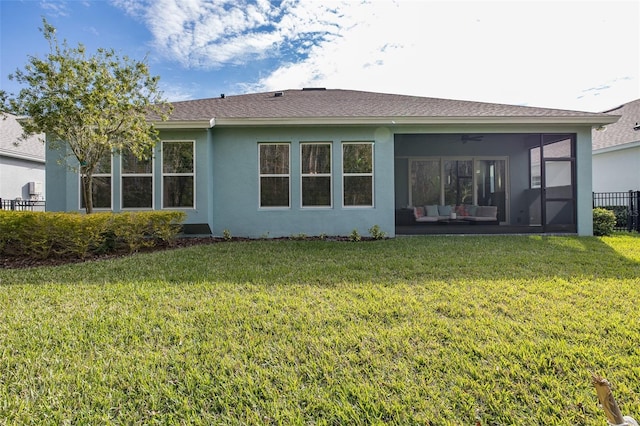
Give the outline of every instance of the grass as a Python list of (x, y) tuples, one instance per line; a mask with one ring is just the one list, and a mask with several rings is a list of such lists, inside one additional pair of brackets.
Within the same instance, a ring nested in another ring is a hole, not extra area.
[(623, 414), (640, 418), (640, 324), (640, 236), (618, 235), (602, 238), (510, 236), (400, 238), (375, 242), (261, 241), (216, 244), (84, 264), (22, 270), (0, 270), (0, 424), (288, 424), (509, 425), (516, 424), (601, 425), (607, 423), (590, 381), (592, 372), (610, 379)]

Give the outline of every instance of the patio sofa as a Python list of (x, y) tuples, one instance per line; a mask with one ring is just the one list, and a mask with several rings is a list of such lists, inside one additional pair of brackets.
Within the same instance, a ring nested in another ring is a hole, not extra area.
[(460, 205), (456, 206), (440, 205), (428, 205), (413, 208), (415, 223), (450, 223), (455, 220), (457, 223), (482, 224), (499, 224), (497, 217), (497, 206)]

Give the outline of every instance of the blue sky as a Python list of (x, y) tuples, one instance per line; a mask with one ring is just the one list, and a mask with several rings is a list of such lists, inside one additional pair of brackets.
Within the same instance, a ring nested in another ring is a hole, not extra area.
[(263, 91), (318, 87), (346, 89), (601, 112), (640, 97), (640, 1), (516, 0), (500, 1), (366, 0), (331, 1), (309, 0), (108, 0), (38, 1), (0, 0), (0, 89), (16, 93), (20, 87), (6, 77), (27, 63), (28, 55), (44, 56), (48, 47), (39, 30), (44, 16), (57, 30), (59, 40), (66, 39), (72, 47), (81, 42), (91, 51), (103, 46), (136, 59), (147, 58), (152, 74), (161, 76), (161, 87), (168, 99), (174, 101)]

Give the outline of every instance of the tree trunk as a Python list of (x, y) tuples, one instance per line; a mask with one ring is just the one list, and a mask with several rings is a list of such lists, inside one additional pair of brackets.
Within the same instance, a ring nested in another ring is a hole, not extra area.
[(88, 173), (84, 170), (81, 169), (81, 183), (84, 200), (85, 208), (85, 212), (90, 215), (93, 211), (93, 199), (92, 195), (93, 177), (92, 173)]

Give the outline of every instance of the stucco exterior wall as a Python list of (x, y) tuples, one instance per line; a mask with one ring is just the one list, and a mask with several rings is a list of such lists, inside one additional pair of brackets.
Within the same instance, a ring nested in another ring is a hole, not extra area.
[(577, 233), (581, 236), (593, 236), (593, 217), (592, 208), (593, 204), (592, 187), (592, 150), (591, 127), (587, 128), (581, 128), (577, 130), (576, 135), (577, 139), (576, 144), (576, 169), (577, 225)]
[[(220, 236), (225, 229), (235, 236), (262, 237), (292, 236), (297, 234), (314, 235), (348, 235), (356, 228), (361, 235), (366, 236), (370, 227), (377, 224), (390, 236), (395, 236), (393, 186), (393, 142), (391, 133), (388, 129), (338, 127), (334, 128), (288, 128), (234, 129), (214, 128), (212, 132), (213, 154), (212, 159), (213, 183), (211, 187), (213, 203), (213, 233)], [(290, 176), (291, 204), (290, 208), (259, 208), (258, 146), (259, 142), (286, 142), (291, 144), (290, 157), (291, 172)], [(342, 207), (342, 142), (374, 142), (374, 207)], [(330, 142), (332, 146), (332, 208), (301, 208), (300, 142)]]
[(623, 192), (631, 190), (640, 190), (640, 146), (593, 154), (593, 192)]
[[(215, 235), (221, 236), (226, 229), (233, 235), (257, 238), (301, 235), (348, 235), (355, 229), (365, 237), (370, 226), (377, 225), (389, 236), (395, 236), (395, 209), (404, 204), (403, 197), (407, 198), (407, 156), (451, 155), (461, 149), (459, 134), (504, 134), (504, 141), (496, 135), (495, 140), (482, 143), (467, 142), (464, 155), (479, 156), (507, 156), (509, 160), (509, 186), (524, 189), (529, 183), (527, 141), (512, 139), (512, 145), (507, 145), (508, 134), (543, 133), (577, 133), (577, 229), (579, 235), (592, 235), (591, 196), (591, 128), (584, 126), (462, 126), (393, 126), (385, 127), (363, 126), (287, 127), (214, 127), (210, 129), (171, 131), (163, 130), (160, 135), (162, 140), (195, 141), (195, 207), (186, 209), (188, 224), (203, 225)], [(260, 208), (259, 201), (258, 145), (262, 142), (285, 142), (290, 144), (290, 175), (291, 205), (287, 208)], [(342, 142), (372, 142), (374, 151), (374, 207), (342, 207)], [(302, 208), (301, 200), (300, 147), (301, 142), (330, 142), (332, 146), (332, 206), (328, 208)], [(46, 183), (47, 211), (80, 211), (78, 174), (58, 165), (60, 152), (47, 150), (47, 178)], [(450, 145), (410, 148), (397, 141), (408, 135), (433, 134), (451, 133)], [(154, 175), (154, 209), (162, 209), (162, 179), (161, 146), (155, 148)], [(117, 155), (113, 162), (112, 181), (112, 211), (121, 211), (120, 163)], [(510, 222), (515, 224), (524, 221), (521, 212), (511, 209)], [(453, 142), (455, 132), (458, 142)]]
[[(32, 199), (39, 200), (43, 200), (45, 195), (44, 191), (45, 173), (45, 164), (39, 160), (39, 162), (0, 156), (0, 198), (8, 200), (19, 198), (26, 200)], [(41, 182), (43, 191), (40, 196), (34, 198), (29, 195), (29, 182)]]

